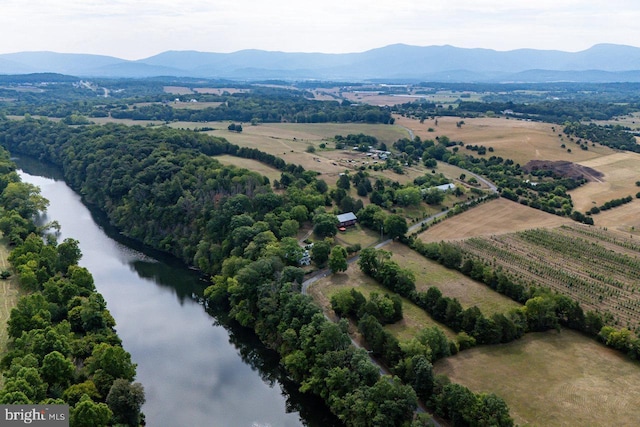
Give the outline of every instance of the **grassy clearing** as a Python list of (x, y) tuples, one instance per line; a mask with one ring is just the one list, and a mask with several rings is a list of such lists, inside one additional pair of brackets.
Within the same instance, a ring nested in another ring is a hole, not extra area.
[(269, 166), (256, 160), (251, 159), (247, 159), (229, 155), (221, 155), (214, 158), (224, 165), (233, 165), (240, 168), (244, 168), (258, 173), (267, 177), (272, 182), (281, 178), (281, 171), (275, 168)]
[(501, 198), (480, 205), (468, 211), (435, 225), (419, 235), (419, 238), (426, 242), (435, 242), (443, 240), (455, 240), (488, 235), (505, 233), (534, 228), (553, 227), (573, 222), (572, 220), (527, 207), (506, 199)]
[(502, 345), (476, 347), (435, 363), (436, 372), (448, 375), (452, 381), (460, 383), (477, 392), (494, 392), (505, 399), (517, 424), (536, 426), (626, 426), (637, 425), (640, 400), (640, 367), (637, 362), (630, 361), (619, 353), (573, 331), (565, 330), (561, 332), (531, 333), (514, 342)]
[[(4, 355), (7, 350), (8, 339), (7, 328), (7, 322), (10, 317), (11, 309), (16, 306), (18, 300), (23, 293), (19, 287), (17, 277), (13, 276), (6, 280), (0, 280), (0, 355)], [(7, 260), (10, 250), (8, 243), (4, 237), (0, 239), (0, 270), (4, 270), (9, 269), (9, 264)], [(0, 375), (0, 388), (3, 384), (3, 377)]]
[(380, 241), (380, 234), (363, 227), (359, 224), (354, 225), (356, 226), (348, 227), (345, 232), (339, 231), (338, 233), (334, 238), (335, 242), (345, 247), (358, 244), (363, 248), (376, 244)]
[(446, 297), (457, 298), (465, 309), (476, 305), (486, 317), (496, 313), (507, 313), (510, 309), (519, 307), (519, 304), (495, 291), (483, 284), (470, 279), (458, 271), (445, 268), (438, 263), (425, 258), (401, 243), (394, 243), (385, 248), (393, 253), (392, 259), (402, 266), (414, 272), (416, 279), (416, 290), (425, 292), (429, 287), (436, 286)]
[[(322, 306), (325, 312), (332, 312), (330, 308), (330, 297), (341, 289), (348, 288), (355, 288), (368, 298), (371, 292), (377, 292), (381, 294), (390, 292), (371, 278), (362, 273), (357, 265), (353, 262), (346, 272), (331, 275), (313, 284), (309, 289), (309, 294), (313, 297), (316, 302)], [(408, 300), (403, 298), (403, 312), (404, 316), (403, 320), (392, 325), (385, 326), (385, 328), (391, 332), (401, 341), (405, 341), (411, 339), (418, 332), (426, 327), (437, 325), (442, 329), (449, 338), (454, 338), (456, 334), (446, 326), (430, 318), (423, 310), (416, 306)]]

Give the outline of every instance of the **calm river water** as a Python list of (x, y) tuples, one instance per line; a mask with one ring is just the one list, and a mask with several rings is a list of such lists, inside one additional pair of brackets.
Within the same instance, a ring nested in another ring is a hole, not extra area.
[(138, 367), (136, 380), (143, 384), (146, 394), (146, 402), (143, 408), (149, 427), (257, 427), (330, 426), (336, 424), (321, 401), (297, 394), (297, 387), (284, 380), (273, 353), (261, 346), (254, 335), (243, 329), (227, 325), (208, 313), (197, 301), (206, 285), (196, 273), (187, 269), (174, 259), (150, 252), (122, 239), (96, 214), (92, 214), (82, 203), (79, 196), (66, 185), (56, 169), (28, 159), (16, 159), (22, 180), (40, 186), (42, 195), (51, 201), (45, 220), (57, 220), (62, 227), (60, 239), (70, 237), (79, 240), (83, 256), (79, 263), (93, 274), (98, 291), (104, 296), (117, 324), (117, 331)]

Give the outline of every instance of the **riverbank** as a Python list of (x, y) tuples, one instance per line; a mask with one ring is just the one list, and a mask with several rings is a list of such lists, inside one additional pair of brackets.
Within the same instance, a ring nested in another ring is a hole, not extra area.
[[(13, 275), (7, 279), (0, 279), (0, 357), (6, 355), (8, 340), (7, 323), (9, 319), (12, 308), (16, 306), (19, 298), (23, 295), (23, 291), (20, 289), (17, 277)], [(10, 266), (7, 259), (11, 249), (5, 237), (0, 237), (0, 271), (8, 270)], [(0, 376), (0, 389), (4, 384), (4, 377)]]

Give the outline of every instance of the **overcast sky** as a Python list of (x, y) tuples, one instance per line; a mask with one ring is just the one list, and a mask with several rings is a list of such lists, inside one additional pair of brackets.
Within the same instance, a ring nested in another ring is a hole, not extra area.
[(636, 0), (398, 0), (383, 1), (369, 0), (102, 0), (0, 0), (0, 53), (27, 51), (47, 51), (102, 54), (129, 59), (145, 58), (167, 50), (194, 50), (210, 52), (231, 52), (244, 49), (258, 49), (291, 52), (317, 52), (334, 53), (359, 52), (396, 43), (424, 46), (448, 44), (459, 47), (505, 50), (524, 48), (580, 51), (602, 42), (640, 46), (640, 3)]

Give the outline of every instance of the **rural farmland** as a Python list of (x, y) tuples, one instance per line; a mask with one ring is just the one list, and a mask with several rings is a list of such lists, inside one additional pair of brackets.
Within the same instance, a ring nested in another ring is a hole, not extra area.
[(534, 229), (516, 233), (478, 237), (455, 242), (467, 257), (479, 258), (507, 272), (516, 280), (527, 287), (538, 286), (548, 287), (579, 302), (585, 310), (595, 310), (609, 316), (609, 323), (635, 330), (640, 324), (640, 240), (594, 227), (572, 224), (553, 229)]

